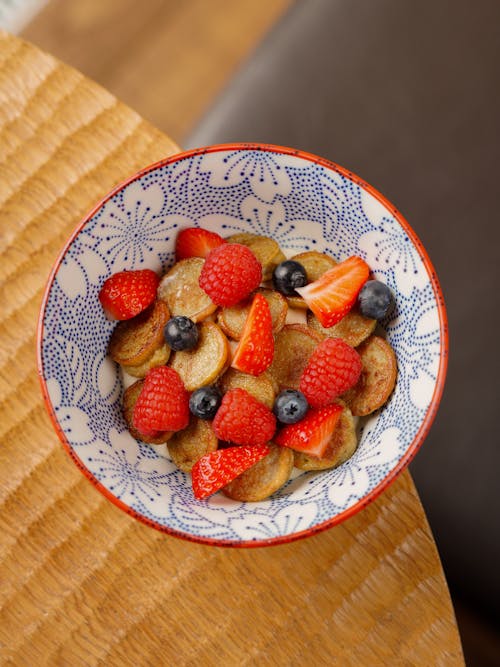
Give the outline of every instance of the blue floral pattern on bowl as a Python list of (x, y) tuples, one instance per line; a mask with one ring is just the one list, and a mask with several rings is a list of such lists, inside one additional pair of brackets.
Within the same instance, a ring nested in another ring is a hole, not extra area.
[[(408, 463), (422, 442), (440, 400), (446, 364), (446, 316), (437, 279), (418, 239), (394, 208), (375, 191), (348, 172), (315, 156), (270, 146), (237, 145), (193, 151), (171, 158), (140, 173), (110, 194), (94, 214), (83, 222), (58, 260), (42, 306), (39, 345), (40, 371), (49, 409), (64, 444), (83, 471), (103, 492), (134, 516), (172, 534), (213, 544), (254, 545), (282, 542), (316, 532), (349, 516), (371, 499)], [(169, 458), (166, 446), (150, 446), (135, 440), (128, 432), (120, 409), (123, 386), (120, 371), (105, 353), (114, 324), (106, 319), (97, 299), (103, 280), (115, 271), (149, 267), (161, 273), (173, 263), (176, 232), (187, 225), (205, 227), (226, 236), (240, 230), (273, 236), (287, 254), (314, 248), (340, 260), (356, 253), (366, 259), (376, 276), (390, 285), (396, 295), (397, 307), (383, 326), (398, 358), (398, 383), (386, 407), (362, 422), (359, 447), (351, 459), (334, 471), (297, 474), (268, 500), (258, 503), (238, 503), (218, 494), (204, 501), (193, 500), (189, 476), (177, 469)]]

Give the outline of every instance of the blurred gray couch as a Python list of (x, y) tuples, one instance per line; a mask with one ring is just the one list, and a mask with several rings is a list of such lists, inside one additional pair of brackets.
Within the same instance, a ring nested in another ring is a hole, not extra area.
[(500, 109), (500, 4), (499, 0), (302, 0), (295, 4), (237, 74), (190, 137), (187, 147), (234, 141), (261, 141), (300, 148), (332, 159), (372, 183), (402, 211), (424, 243), (437, 270), (446, 298), (450, 325), (450, 359), (447, 383), (439, 414), (428, 437), (411, 468), (439, 548), (452, 593), (469, 601), (492, 618), (498, 615), (500, 546), (499, 529), (500, 495), (500, 446), (496, 416), (500, 370), (498, 360), (499, 340), (498, 258), (500, 241), (498, 182), (500, 172), (499, 129)]

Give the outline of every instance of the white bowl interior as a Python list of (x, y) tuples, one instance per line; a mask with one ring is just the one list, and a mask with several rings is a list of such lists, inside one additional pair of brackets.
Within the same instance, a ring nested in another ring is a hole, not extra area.
[[(67, 443), (88, 472), (111, 495), (140, 517), (167, 531), (210, 543), (261, 543), (287, 540), (347, 516), (364, 498), (375, 493), (412, 454), (422, 438), (422, 424), (429, 418), (437, 389), (443, 338), (436, 284), (419, 250), (393, 209), (349, 175), (305, 156), (268, 149), (230, 147), (209, 152), (196, 152), (182, 155), (137, 177), (111, 196), (84, 224), (62, 256), (46, 297), (41, 340), (41, 361), (50, 407)], [(398, 381), (386, 408), (362, 422), (359, 448), (349, 461), (333, 471), (299, 474), (268, 500), (258, 503), (239, 503), (217, 494), (202, 502), (193, 498), (189, 476), (177, 469), (168, 456), (166, 446), (152, 446), (135, 441), (127, 431), (121, 412), (122, 380), (118, 368), (105, 354), (114, 323), (107, 321), (96, 297), (104, 279), (117, 270), (147, 268), (162, 272), (173, 263), (176, 231), (187, 226), (201, 226), (226, 236), (237, 231), (249, 231), (274, 237), (288, 255), (313, 248), (341, 260), (356, 253), (364, 258), (378, 278), (389, 284), (396, 296), (397, 308), (383, 326), (398, 358)]]

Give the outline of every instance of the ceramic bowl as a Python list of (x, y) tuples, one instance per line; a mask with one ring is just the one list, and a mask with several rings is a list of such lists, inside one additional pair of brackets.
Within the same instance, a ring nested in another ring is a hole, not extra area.
[[(257, 546), (276, 544), (307, 536), (343, 521), (375, 498), (408, 464), (424, 440), (436, 412), (442, 392), (446, 370), (447, 348), (446, 314), (438, 281), (425, 249), (401, 214), (378, 192), (349, 171), (316, 156), (277, 146), (240, 144), (215, 146), (178, 154), (139, 172), (107, 195), (76, 229), (56, 262), (49, 279), (40, 314), (38, 341), (39, 373), (47, 408), (62, 443), (79, 468), (107, 498), (137, 519), (168, 534), (212, 545)], [(313, 248), (341, 260), (355, 253), (366, 259), (376, 276), (393, 289), (398, 307), (382, 325), (398, 359), (398, 382), (386, 407), (361, 422), (359, 448), (348, 462), (330, 471), (299, 474), (265, 502), (253, 503), (234, 502), (219, 493), (202, 502), (194, 500), (189, 477), (170, 462), (166, 446), (152, 446), (136, 441), (128, 432), (120, 409), (123, 386), (120, 370), (107, 355), (107, 344), (115, 323), (107, 320), (97, 299), (101, 284), (111, 273), (127, 269), (150, 268), (161, 273), (173, 263), (176, 231), (187, 226), (201, 226), (226, 236), (243, 230), (273, 237), (288, 255)]]

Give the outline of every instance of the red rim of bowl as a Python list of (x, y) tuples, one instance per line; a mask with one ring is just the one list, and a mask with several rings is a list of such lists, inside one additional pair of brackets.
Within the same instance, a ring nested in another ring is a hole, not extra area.
[[(37, 331), (37, 364), (42, 393), (47, 411), (57, 434), (66, 450), (80, 470), (102, 494), (122, 510), (139, 521), (164, 533), (190, 541), (213, 546), (242, 547), (258, 547), (284, 544), (319, 533), (344, 521), (358, 512), (376, 499), (410, 463), (423, 443), (435, 418), (443, 392), (447, 370), (449, 345), (447, 317), (443, 294), (433, 265), (421, 241), (401, 213), (378, 191), (355, 174), (331, 161), (301, 150), (269, 144), (249, 143), (221, 144), (185, 151), (151, 164), (119, 184), (104, 197), (84, 218), (76, 227), (57, 258), (48, 277), (40, 310)], [(440, 338), (441, 342), (439, 366), (433, 394), (428, 408), (419, 429), (404, 455), (398, 463), (372, 491), (348, 509), (313, 527), (292, 534), (261, 540), (230, 540), (207, 538), (180, 531), (160, 524), (137, 512), (111, 493), (86, 467), (77, 455), (60, 427), (49, 396), (43, 369), (42, 348), (43, 331), (46, 306), (56, 274), (67, 251), (82, 229), (106, 202), (125, 187), (149, 172), (184, 159), (207, 153), (237, 150), (257, 150), (294, 156), (334, 171), (354, 182), (380, 202), (388, 209), (408, 235), (422, 260), (431, 282), (437, 305), (440, 327)]]

